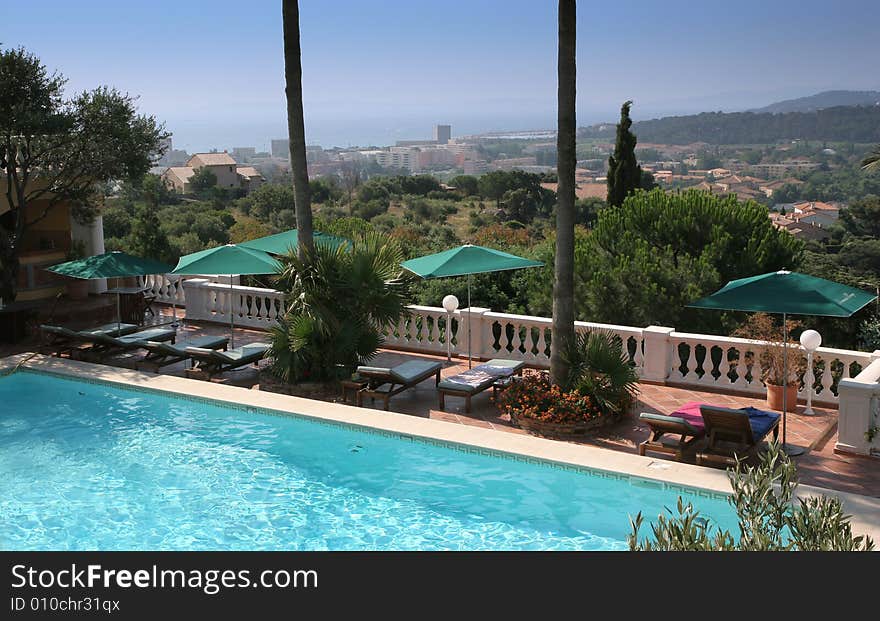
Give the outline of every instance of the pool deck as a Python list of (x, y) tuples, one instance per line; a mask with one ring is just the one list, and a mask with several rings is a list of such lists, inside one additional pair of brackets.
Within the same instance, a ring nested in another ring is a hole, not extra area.
[[(695, 487), (717, 493), (729, 493), (730, 487), (725, 471), (650, 457), (641, 457), (628, 451), (608, 450), (600, 445), (581, 444), (545, 439), (522, 433), (500, 433), (495, 429), (481, 425), (451, 424), (447, 420), (423, 416), (403, 416), (398, 412), (389, 412), (250, 389), (244, 387), (189, 379), (36, 354), (23, 353), (0, 359), (0, 373), (19, 364), (28, 369), (121, 384), (130, 388), (153, 390), (233, 403), (241, 406), (267, 409), (383, 431), (448, 446), (455, 449), (505, 455), (524, 460), (540, 460), (605, 472), (612, 476), (633, 477), (675, 491), (678, 486)], [(810, 485), (800, 485), (798, 495), (833, 494), (841, 499), (848, 514), (852, 515), (854, 532), (868, 534), (880, 541), (880, 500), (838, 490), (821, 489)], [(414, 392), (431, 392), (420, 386)]]

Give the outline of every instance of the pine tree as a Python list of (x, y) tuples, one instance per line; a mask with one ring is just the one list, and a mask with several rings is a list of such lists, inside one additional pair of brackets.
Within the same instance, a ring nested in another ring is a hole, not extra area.
[(607, 202), (609, 206), (620, 206), (626, 197), (634, 190), (642, 186), (642, 171), (636, 160), (635, 149), (637, 141), (636, 137), (630, 130), (632, 123), (629, 115), (632, 101), (626, 101), (621, 108), (621, 117), (617, 129), (615, 149), (613, 153), (609, 158), (609, 167), (607, 177)]
[(161, 228), (159, 219), (155, 207), (148, 204), (138, 206), (131, 227), (131, 232), (128, 238), (127, 249), (133, 255), (156, 260), (170, 262), (173, 252), (167, 236)]

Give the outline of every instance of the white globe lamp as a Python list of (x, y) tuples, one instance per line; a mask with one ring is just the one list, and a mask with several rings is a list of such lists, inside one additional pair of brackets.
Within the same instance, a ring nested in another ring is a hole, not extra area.
[(807, 362), (807, 366), (804, 378), (804, 387), (807, 399), (804, 415), (813, 415), (814, 412), (811, 406), (812, 396), (814, 391), (813, 386), (815, 379), (813, 371), (813, 367), (812, 358), (815, 351), (820, 347), (822, 340), (821, 334), (814, 330), (805, 330), (800, 337), (800, 343), (806, 352)]

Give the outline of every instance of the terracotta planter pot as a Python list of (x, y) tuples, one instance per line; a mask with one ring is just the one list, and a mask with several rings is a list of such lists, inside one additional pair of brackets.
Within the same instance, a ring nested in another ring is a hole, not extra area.
[[(780, 412), (783, 408), (783, 387), (779, 385), (767, 384), (767, 403), (769, 408)], [(796, 410), (798, 393), (798, 384), (791, 384), (787, 386), (786, 395), (786, 407), (787, 411), (792, 412)]]
[(523, 417), (519, 417), (512, 415), (511, 418), (513, 423), (523, 429), (528, 431), (533, 434), (553, 438), (572, 438), (583, 437), (593, 431), (604, 426), (610, 422), (610, 417), (603, 416), (583, 422), (575, 423), (556, 423), (540, 421)]

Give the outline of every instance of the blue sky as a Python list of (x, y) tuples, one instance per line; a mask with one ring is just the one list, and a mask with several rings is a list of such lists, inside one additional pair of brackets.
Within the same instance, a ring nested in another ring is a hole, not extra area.
[[(552, 127), (555, 122), (556, 4), (553, 0), (382, 0), (301, 0), (305, 105), (308, 141), (325, 145), (388, 144), (397, 139), (427, 137), (434, 122), (451, 122), (454, 135), (492, 130)], [(636, 119), (711, 110), (737, 110), (829, 89), (880, 89), (876, 60), (880, 4), (876, 0), (796, 1), (787, 0), (591, 2), (581, 0), (578, 7), (578, 121), (582, 124), (614, 119), (622, 101), (633, 98)], [(0, 12), (0, 43), (7, 47), (23, 45), (69, 77), (69, 89), (83, 90), (105, 83), (140, 96), (141, 109), (157, 116), (175, 133), (175, 144), (191, 151), (211, 147), (266, 146), (270, 138), (285, 135), (280, 0), (216, 1), (191, 0), (136, 2), (36, 0), (26, 3), (5, 3)]]

